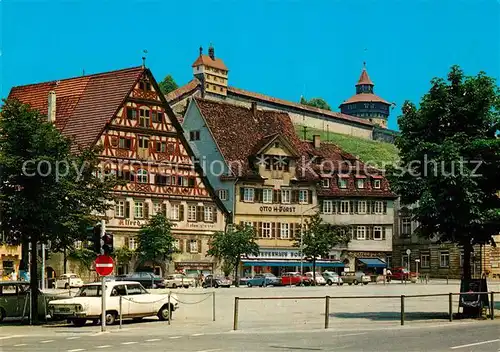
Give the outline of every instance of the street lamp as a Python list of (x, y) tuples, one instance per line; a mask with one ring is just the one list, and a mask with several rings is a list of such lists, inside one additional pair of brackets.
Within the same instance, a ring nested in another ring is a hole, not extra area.
[(303, 275), (303, 214), (307, 212), (318, 207), (320, 205), (318, 204), (306, 209), (307, 210), (302, 211), (302, 203), (301, 205), (301, 212), (300, 217), (301, 215), (300, 230), (300, 251), (301, 271), (301, 275)]

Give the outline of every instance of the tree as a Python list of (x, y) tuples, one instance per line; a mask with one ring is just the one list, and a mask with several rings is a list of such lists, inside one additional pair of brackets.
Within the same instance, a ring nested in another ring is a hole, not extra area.
[(68, 258), (69, 259), (78, 263), (80, 267), (85, 267), (83, 268), (87, 269), (90, 273), (92, 265), (94, 262), (97, 256), (97, 254), (93, 251), (89, 249), (85, 248), (77, 248), (70, 250), (67, 256)]
[[(313, 284), (316, 284), (316, 262), (318, 257), (327, 257), (333, 248), (340, 245), (345, 246), (349, 243), (350, 239), (349, 233), (345, 226), (336, 225), (324, 223), (319, 213), (317, 213), (305, 221), (305, 226), (301, 229), (302, 245), (302, 255), (309, 257), (313, 265)], [(301, 247), (301, 240), (299, 237), (294, 244), (295, 247)]]
[(327, 102), (324, 99), (320, 98), (313, 98), (308, 101), (308, 100), (303, 97), (301, 97), (300, 104), (305, 105), (306, 105), (330, 111), (332, 109), (331, 108)]
[(500, 201), (496, 193), (499, 189), (498, 180), (500, 173), (500, 140), (496, 134), (500, 127), (499, 109), (500, 105), (499, 89), (494, 80), (481, 72), (475, 76), (466, 76), (458, 66), (453, 66), (450, 71), (446, 80), (439, 78), (433, 78), (429, 92), (424, 95), (418, 108), (408, 100), (403, 106), (403, 115), (399, 118), (400, 136), (395, 140), (400, 152), (400, 165), (388, 171), (392, 189), (401, 195), (401, 203), (409, 205), (413, 220), (418, 222), (417, 234), (426, 238), (438, 237), (440, 242), (451, 242), (463, 246), (464, 253), (463, 277), (467, 280), (471, 278), (471, 270), (470, 259), (474, 244), (486, 244), (494, 242), (492, 236), (500, 233)]
[(113, 251), (113, 255), (116, 261), (116, 264), (120, 264), (124, 265), (129, 263), (132, 259), (134, 255), (134, 251), (127, 247), (121, 247), (119, 248), (118, 248)]
[(147, 261), (153, 261), (153, 272), (156, 264), (161, 264), (170, 259), (171, 255), (173, 252), (173, 244), (175, 240), (171, 233), (172, 223), (162, 213), (158, 213), (151, 218), (148, 223), (141, 228), (137, 237), (138, 242), (138, 246), (136, 250), (139, 260), (143, 263)]
[(179, 87), (178, 86), (172, 76), (170, 74), (166, 76), (163, 81), (159, 82), (159, 86), (161, 91), (163, 94), (167, 94), (177, 89)]
[[(2, 216), (2, 226), (7, 242), (11, 244), (30, 243), (31, 249), (30, 284), (32, 295), (31, 308), (33, 313), (38, 311), (38, 282), (37, 245), (51, 243), (51, 248), (70, 248), (75, 241), (86, 240), (86, 228), (93, 225), (96, 220), (94, 214), (103, 212), (108, 208), (112, 189), (116, 183), (116, 178), (95, 178), (100, 163), (99, 156), (101, 148), (96, 146), (72, 149), (73, 143), (71, 139), (62, 135), (53, 124), (47, 121), (47, 117), (16, 100), (6, 100), (2, 106), (0, 124), (0, 167), (2, 171), (2, 178), (0, 184), (0, 212)], [(37, 314), (33, 314), (35, 324), (38, 320)]]
[(225, 265), (233, 265), (235, 272), (235, 282), (236, 286), (239, 286), (239, 282), (238, 271), (241, 260), (241, 258), (249, 255), (253, 255), (257, 256), (259, 253), (259, 247), (256, 242), (256, 234), (255, 230), (252, 226), (238, 225), (231, 225), (226, 232), (219, 231), (214, 234), (210, 240), (207, 255), (212, 256), (224, 261)]

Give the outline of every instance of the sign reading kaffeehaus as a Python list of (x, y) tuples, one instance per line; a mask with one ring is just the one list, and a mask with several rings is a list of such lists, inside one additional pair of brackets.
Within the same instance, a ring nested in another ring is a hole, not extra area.
[(296, 211), (296, 207), (294, 206), (285, 206), (279, 205), (281, 206), (261, 206), (260, 208), (260, 212), (275, 213), (292, 213)]

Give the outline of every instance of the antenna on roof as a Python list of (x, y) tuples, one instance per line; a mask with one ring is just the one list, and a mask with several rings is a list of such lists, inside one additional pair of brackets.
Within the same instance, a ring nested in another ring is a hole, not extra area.
[(146, 58), (146, 54), (149, 52), (145, 49), (143, 50), (144, 56), (142, 58), (142, 68), (143, 68), (147, 67), (145, 66)]
[(85, 69), (82, 69), (82, 76), (85, 76)]

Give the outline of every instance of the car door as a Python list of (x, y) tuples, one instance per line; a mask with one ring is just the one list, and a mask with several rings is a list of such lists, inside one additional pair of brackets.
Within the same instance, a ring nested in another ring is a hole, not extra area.
[(150, 294), (139, 284), (127, 284), (127, 296), (130, 301), (129, 310), (129, 314), (133, 316), (144, 316), (153, 315), (157, 312), (154, 312), (154, 305), (153, 300)]
[(120, 297), (122, 297), (121, 302), (122, 307), (121, 308), (122, 316), (124, 317), (130, 315), (130, 302), (127, 296), (127, 291), (125, 285), (120, 284), (112, 287), (109, 296), (109, 301), (110, 299), (109, 305), (107, 302), (107, 307), (112, 307), (117, 309), (120, 314)]
[(17, 317), (22, 315), (22, 310), (24, 306), (21, 307), (22, 302), (18, 293), (18, 288), (14, 285), (0, 285), (0, 306), (5, 312), (5, 316), (10, 317)]

